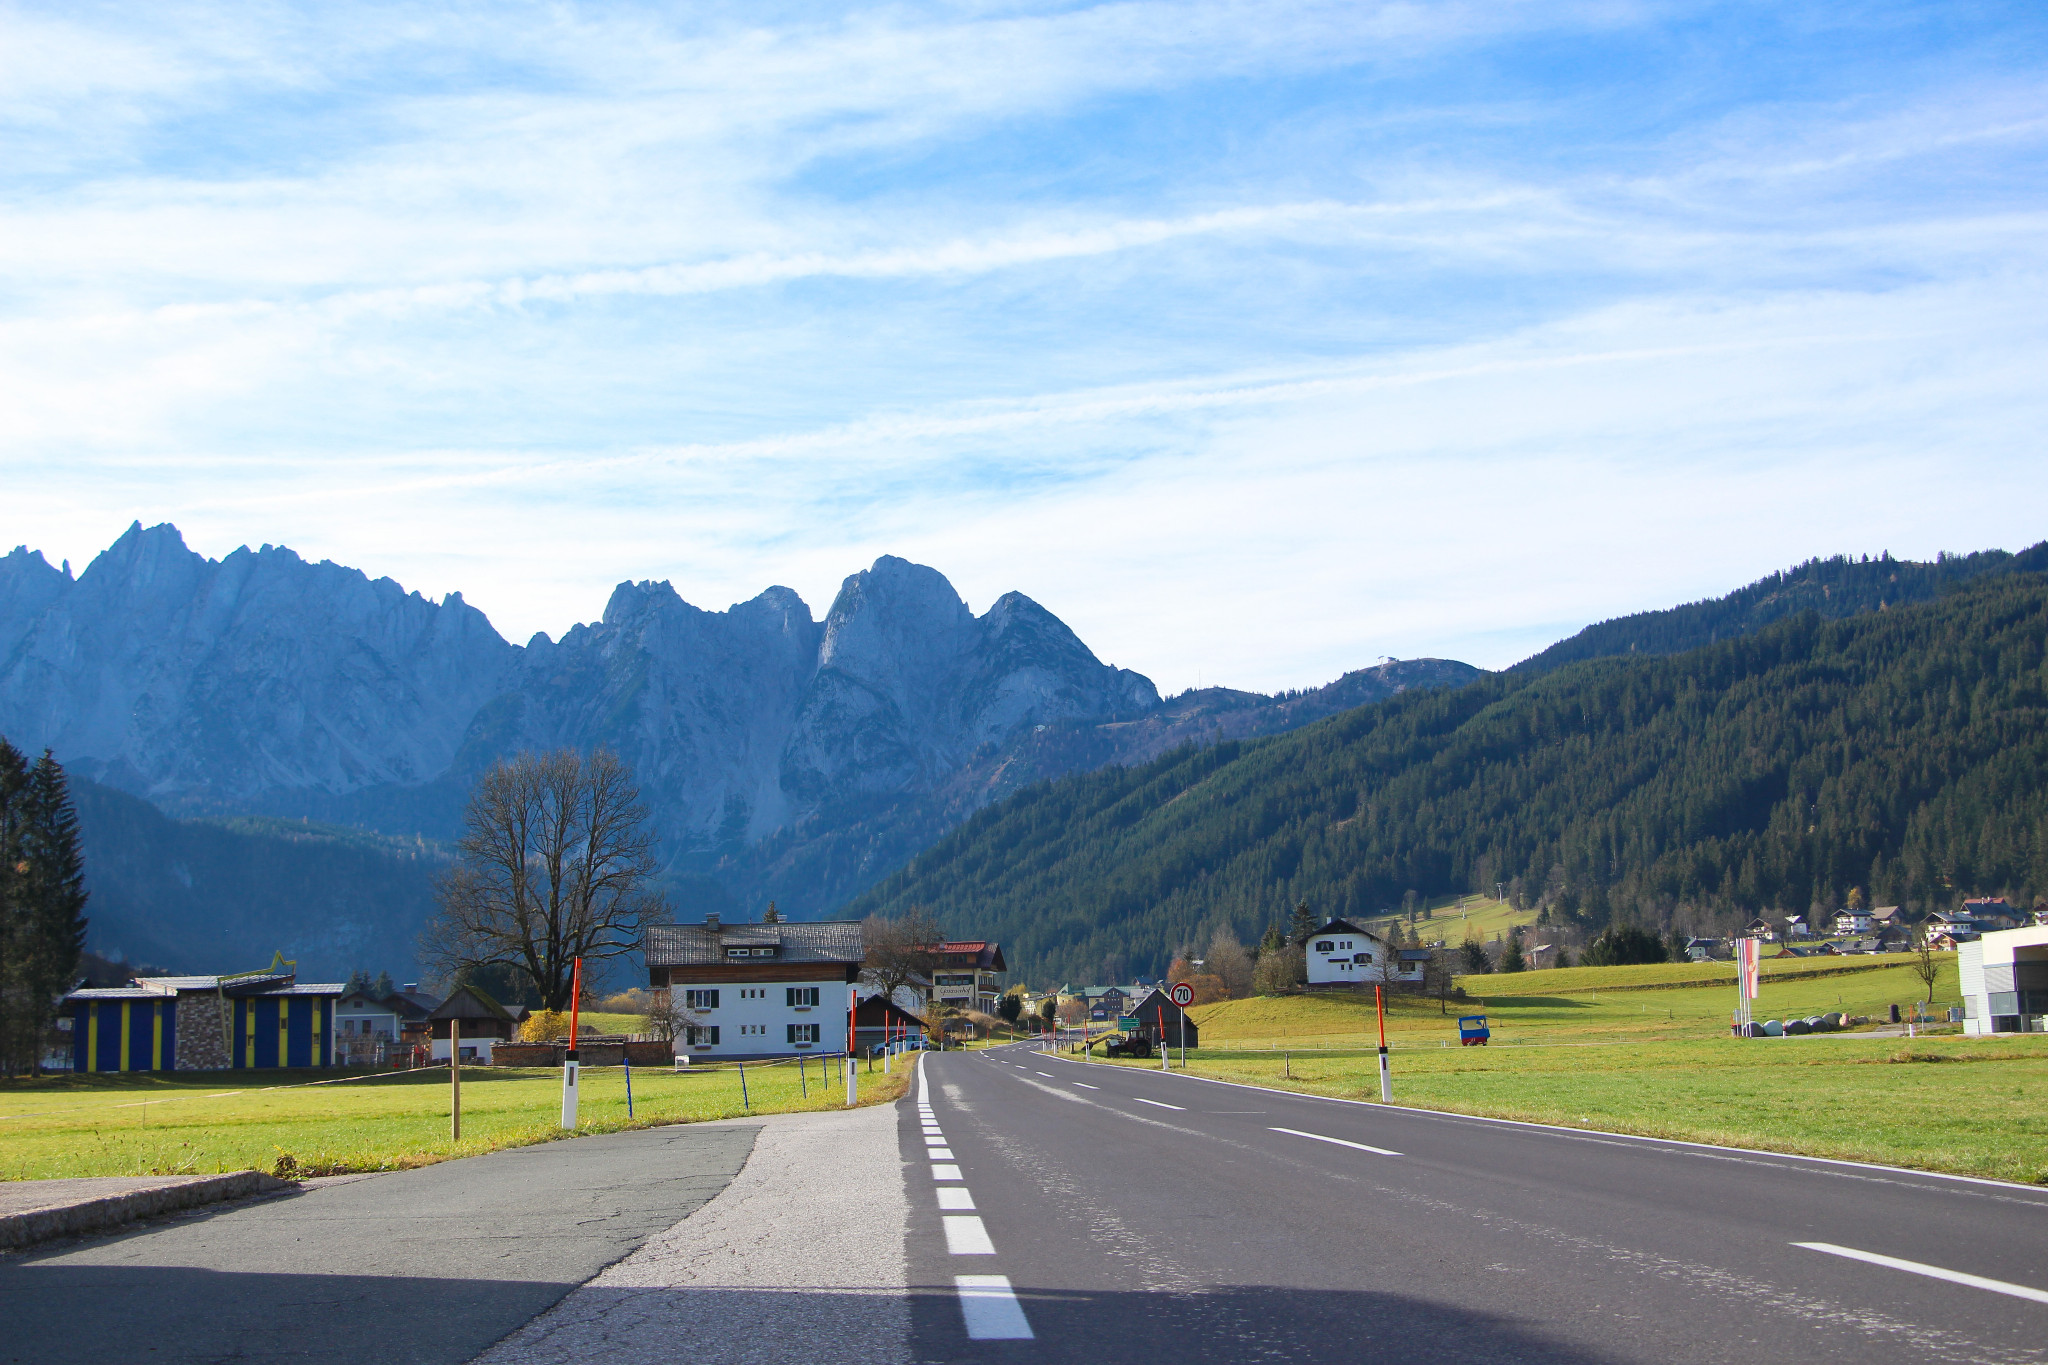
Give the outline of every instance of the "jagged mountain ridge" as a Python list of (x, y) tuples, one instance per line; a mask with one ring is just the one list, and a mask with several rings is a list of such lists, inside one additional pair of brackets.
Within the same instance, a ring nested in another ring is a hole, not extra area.
[(972, 754), (1028, 725), (1133, 717), (1159, 705), (1149, 679), (1101, 663), (1052, 613), (1014, 592), (976, 618), (938, 572), (887, 555), (848, 580), (822, 623), (785, 587), (718, 613), (689, 606), (665, 583), (622, 583), (599, 621), (515, 647), (455, 594), (438, 604), (334, 563), (309, 564), (285, 548), (241, 549), (216, 563), (187, 549), (174, 527), (135, 525), (74, 581), (25, 548), (0, 561), (0, 732), (55, 751), (81, 774), (152, 799), (170, 811), (262, 811), (344, 818), (395, 833), (450, 834), (467, 782), (497, 756), (525, 747), (610, 745), (631, 763), (665, 836), (677, 854), (749, 842), (828, 802), (936, 786)]
[[(469, 783), (495, 758), (528, 747), (611, 745), (632, 765), (663, 836), (679, 908), (828, 913), (982, 806), (1021, 786), (1083, 766), (1142, 761), (1179, 745), (1271, 733), (1412, 687), (1462, 684), (1477, 671), (1450, 661), (1387, 662), (1311, 692), (1276, 698), (1214, 688), (1162, 701), (1148, 678), (1104, 664), (1055, 616), (1021, 593), (1008, 593), (977, 618), (940, 573), (888, 555), (846, 581), (822, 622), (791, 589), (776, 587), (719, 613), (690, 606), (664, 581), (619, 584), (598, 621), (512, 645), (456, 593), (435, 603), (390, 581), (267, 545), (212, 561), (188, 549), (174, 527), (133, 527), (75, 579), (24, 547), (0, 559), (0, 731), (27, 748), (52, 747), (91, 792), (81, 808), (96, 866), (95, 944), (192, 970), (216, 970), (220, 934), (201, 902), (259, 896), (239, 880), (202, 895), (189, 869), (224, 866), (228, 847), (277, 884), (272, 920), (233, 916), (234, 936), (267, 932), (338, 971), (357, 965), (344, 950), (393, 954), (418, 925), (430, 866), (407, 853), (385, 868), (375, 842), (347, 852), (364, 900), (391, 902), (391, 933), (368, 929), (374, 910), (341, 911), (288, 864), (334, 861), (338, 832), (285, 838), (234, 816), (286, 817), (444, 841), (456, 831)], [(166, 818), (146, 822), (121, 794), (146, 797)], [(250, 940), (242, 954), (267, 955), (273, 945)]]

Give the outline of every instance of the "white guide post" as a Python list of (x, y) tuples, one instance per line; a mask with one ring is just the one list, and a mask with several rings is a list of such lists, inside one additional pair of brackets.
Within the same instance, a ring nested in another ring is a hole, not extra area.
[(854, 1106), (857, 1102), (857, 1070), (854, 1057), (850, 1054), (846, 1057), (846, 1102), (849, 1107)]
[(562, 1095), (561, 1126), (567, 1129), (576, 1128), (578, 1120), (578, 1085), (580, 1066), (578, 1052), (573, 1049), (567, 1053), (564, 1065)]

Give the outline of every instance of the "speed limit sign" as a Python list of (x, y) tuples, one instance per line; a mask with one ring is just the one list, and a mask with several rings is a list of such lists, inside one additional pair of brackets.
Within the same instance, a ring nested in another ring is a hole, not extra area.
[(1173, 984), (1169, 993), (1169, 997), (1174, 1004), (1181, 1007), (1191, 1006), (1194, 996), (1193, 988), (1185, 982)]

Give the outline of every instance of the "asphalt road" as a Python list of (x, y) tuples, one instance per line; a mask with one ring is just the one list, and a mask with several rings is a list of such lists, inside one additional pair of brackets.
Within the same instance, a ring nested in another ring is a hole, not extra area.
[(1172, 1074), (1060, 1060), (1019, 1047), (924, 1058), (924, 1112), (908, 1105), (899, 1130), (911, 1177), (908, 1270), (917, 1361), (1269, 1361), (1828, 1362), (2048, 1361), (2048, 1191), (1814, 1160), (1618, 1137), (1299, 1097)]
[(724, 1190), (748, 1159), (759, 1126), (705, 1125), (645, 1130), (546, 1144), (308, 1189), (299, 1193), (186, 1215), (119, 1235), (0, 1258), (0, 1361), (74, 1365), (292, 1361), (360, 1365), (460, 1365)]

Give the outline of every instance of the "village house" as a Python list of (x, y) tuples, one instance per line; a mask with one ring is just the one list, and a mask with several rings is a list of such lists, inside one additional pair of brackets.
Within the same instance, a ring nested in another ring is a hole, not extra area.
[(1344, 919), (1333, 919), (1301, 940), (1307, 959), (1307, 981), (1309, 985), (1368, 986), (1378, 984), (1422, 984), (1430, 954), (1421, 948), (1403, 953), (1381, 938)]
[(936, 945), (933, 950), (932, 1001), (954, 1009), (992, 1012), (1002, 989), (997, 979), (1008, 972), (1000, 944), (982, 941), (950, 941)]
[(1135, 1034), (1148, 1040), (1156, 1047), (1186, 1047), (1192, 1049), (1199, 1045), (1199, 1026), (1178, 1006), (1173, 1003), (1164, 990), (1153, 988), (1133, 1004), (1130, 1014), (1135, 1020)]
[(1991, 932), (1961, 945), (1958, 951), (1959, 981), (1964, 999), (1964, 1032), (1969, 1035), (2048, 1031), (2048, 925)]
[(334, 1006), (335, 1062), (344, 1065), (382, 1065), (399, 1049), (425, 1042), (430, 1035), (429, 1017), (442, 1002), (439, 998), (420, 992), (414, 982), (381, 997), (365, 990), (342, 994)]
[(644, 948), (651, 987), (670, 990), (676, 1023), (675, 1055), (721, 1060), (745, 1060), (845, 1052), (865, 952), (859, 921), (784, 922), (765, 924), (724, 924), (715, 913), (699, 924), (653, 925), (645, 931)]

